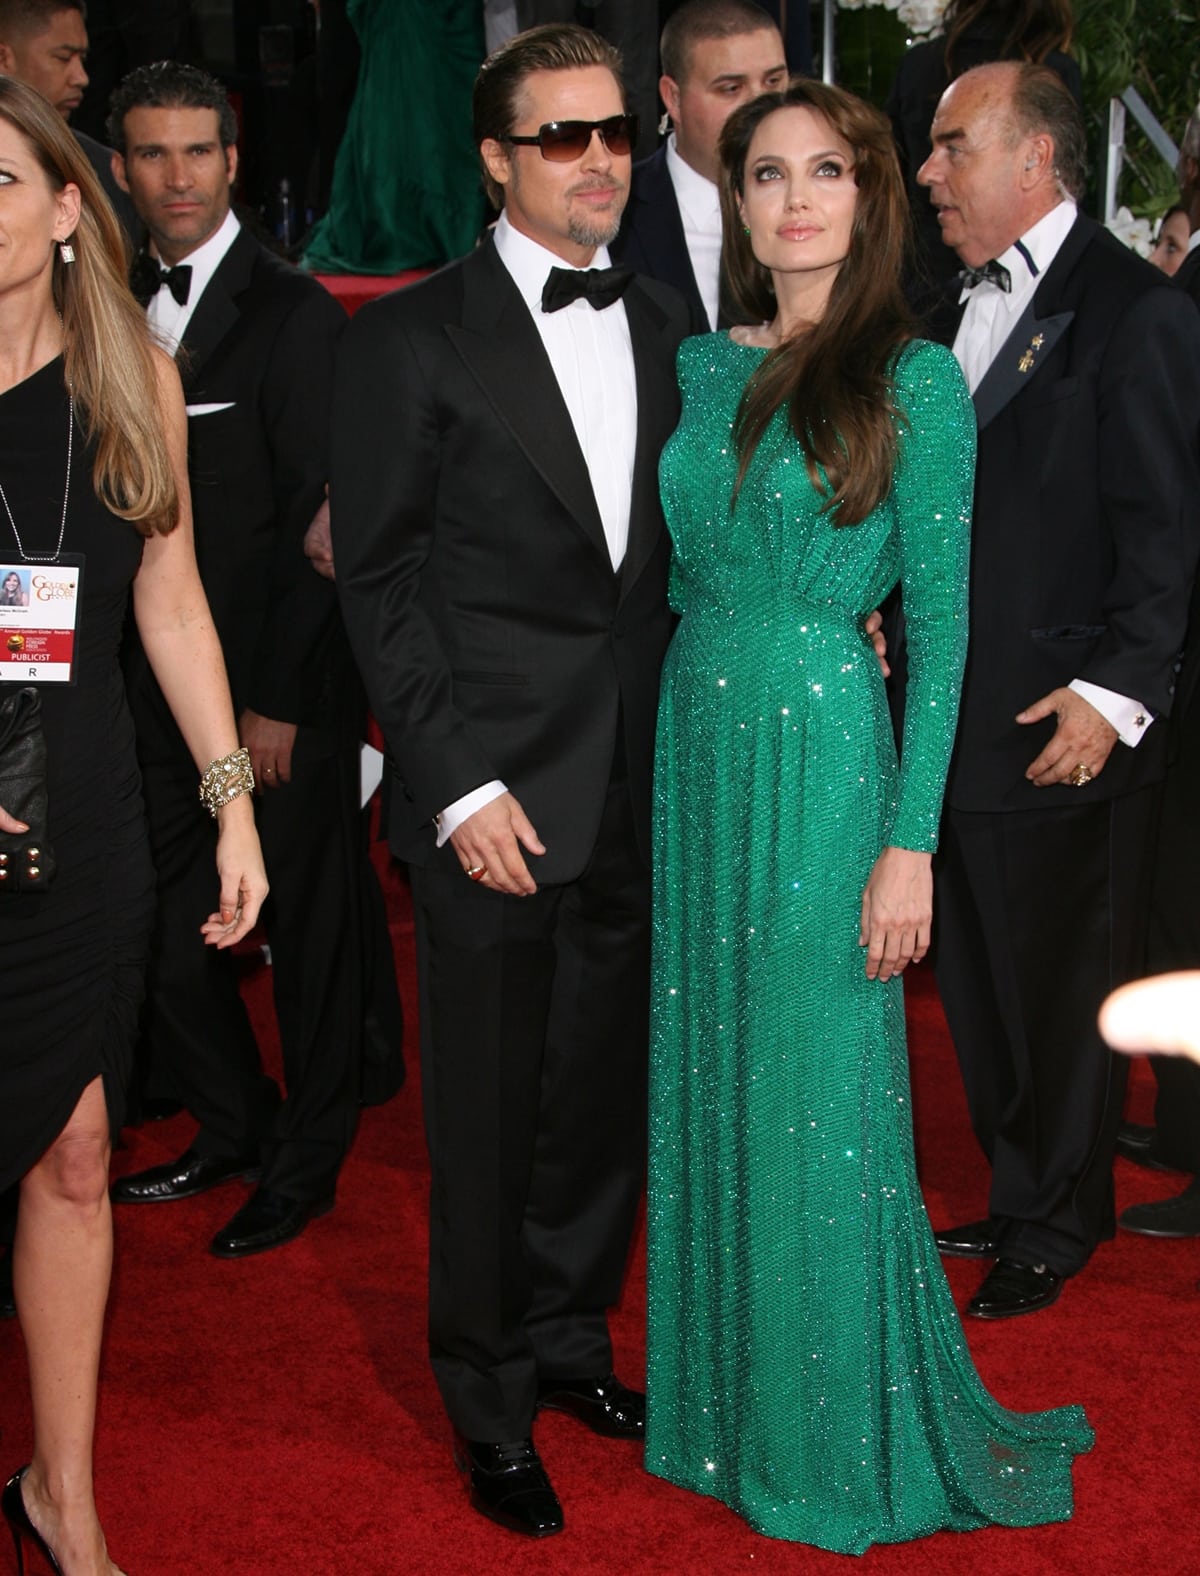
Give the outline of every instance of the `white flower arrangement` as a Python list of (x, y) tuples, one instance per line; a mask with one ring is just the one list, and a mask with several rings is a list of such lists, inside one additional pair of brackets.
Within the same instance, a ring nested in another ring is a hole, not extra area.
[(925, 37), (939, 31), (948, 0), (838, 0), (839, 8), (847, 10), (856, 10), (871, 6), (881, 6), (897, 13), (898, 18), (910, 34), (919, 37)]
[(1117, 238), (1143, 258), (1148, 258), (1153, 245), (1153, 231), (1149, 220), (1142, 218), (1135, 219), (1128, 207), (1121, 206), (1106, 227)]

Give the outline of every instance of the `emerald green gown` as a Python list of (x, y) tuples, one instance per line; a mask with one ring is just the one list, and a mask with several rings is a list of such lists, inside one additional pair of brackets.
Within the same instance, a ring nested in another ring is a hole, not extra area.
[[(925, 1214), (914, 1163), (901, 979), (868, 981), (858, 940), (862, 889), (883, 846), (934, 850), (964, 661), (975, 419), (957, 363), (946, 349), (918, 340), (901, 352), (894, 375), (900, 446), (891, 494), (857, 527), (837, 528), (821, 505), (784, 412), (768, 428), (729, 515), (738, 462), (731, 429), (743, 389), (765, 352), (713, 334), (684, 342), (679, 359), (684, 415), (660, 462), (664, 507), (674, 546), (672, 601), (682, 618), (665, 663), (658, 736), (649, 1189), (648, 1470), (677, 1484), (723, 1500), (763, 1533), (848, 1553), (949, 1528), (1035, 1524), (1071, 1515), (1071, 1461), (1093, 1438), (1079, 1407), (1023, 1416), (1006, 1411), (987, 1394), (974, 1369)], [(910, 670), (900, 769), (879, 667), (861, 626), (899, 579), (903, 588)]]

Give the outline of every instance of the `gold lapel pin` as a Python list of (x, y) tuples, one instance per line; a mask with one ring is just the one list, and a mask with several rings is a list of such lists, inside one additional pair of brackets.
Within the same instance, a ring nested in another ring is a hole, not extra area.
[(1018, 368), (1021, 373), (1026, 373), (1033, 367), (1036, 353), (1041, 347), (1044, 342), (1044, 335), (1038, 334), (1033, 337), (1028, 348), (1023, 352), (1018, 362)]

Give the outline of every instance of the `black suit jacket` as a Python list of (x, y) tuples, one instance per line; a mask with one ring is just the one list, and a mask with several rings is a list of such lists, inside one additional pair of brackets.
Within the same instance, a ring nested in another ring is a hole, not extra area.
[(561, 883), (579, 876), (594, 845), (621, 723), (641, 846), (648, 850), (650, 788), (659, 669), (671, 628), (665, 593), (669, 546), (658, 497), (658, 455), (679, 414), (673, 358), (686, 329), (684, 306), (668, 288), (638, 278), (624, 296), (636, 367), (638, 422), (628, 547), (622, 568), (614, 574), (583, 454), (531, 315), (489, 238), (479, 250), (423, 282), (366, 307), (354, 318), (338, 354), (331, 487), (337, 581), (345, 622), (396, 772), (389, 830), (395, 852), (413, 862), (456, 861), (450, 846), (436, 853), (433, 816), (479, 785), (500, 777), (521, 803), (548, 849), (530, 864), (538, 882)]
[(665, 142), (651, 157), (634, 165), (629, 196), (618, 237), (610, 249), (613, 259), (678, 290), (687, 302), (690, 333), (708, 333), (711, 328), (694, 275), (676, 195), (667, 164), (667, 150)]
[[(1178, 752), (1181, 730), (1189, 724), (1190, 711), (1200, 684), (1200, 575), (1194, 585), (1189, 613), (1186, 652), (1177, 684), (1177, 690), (1172, 711), (1172, 728), (1174, 753)], [(1174, 277), (1174, 284), (1189, 296), (1200, 309), (1200, 247), (1189, 253)]]
[[(198, 566), (222, 645), (236, 710), (249, 707), (269, 718), (334, 731), (351, 731), (359, 720), (353, 667), (340, 630), (335, 590), (313, 570), (302, 552), (304, 534), (322, 499), (328, 474), (328, 440), (336, 344), (346, 321), (343, 310), (313, 278), (283, 262), (242, 229), (193, 310), (178, 357), (188, 411), (189, 472)], [(144, 662), (130, 673), (137, 692), (154, 683)], [(144, 705), (138, 712), (143, 751), (148, 748)]]
[(1200, 306), (1200, 246), (1188, 253), (1174, 277), (1174, 283), (1188, 294)]
[(970, 647), (947, 803), (960, 811), (1001, 811), (1043, 808), (1131, 791), (1163, 773), (1167, 728), (1155, 722), (1136, 749), (1116, 744), (1102, 773), (1087, 788), (1034, 788), (1023, 772), (1053, 731), (1054, 719), (1026, 727), (1013, 721), (1017, 712), (1076, 677), (1136, 699), (1161, 717), (1169, 711), (1200, 538), (1200, 318), (1172, 283), (1089, 220), (1080, 217), (975, 395), (979, 434), (973, 531)]
[(144, 231), (130, 197), (117, 183), (112, 171), (113, 150), (80, 131), (74, 131), (73, 135), (90, 162), (132, 246), (136, 246)]

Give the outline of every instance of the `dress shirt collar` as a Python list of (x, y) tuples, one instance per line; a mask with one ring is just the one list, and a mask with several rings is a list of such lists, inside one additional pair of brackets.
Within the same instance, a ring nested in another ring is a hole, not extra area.
[[(221, 225), (210, 237), (180, 262), (191, 267), (192, 271), (187, 302), (178, 304), (167, 289), (158, 289), (147, 304), (147, 320), (163, 349), (173, 356), (183, 339), (199, 302), (218, 268), (239, 234), (240, 224), (230, 209)], [(162, 262), (151, 242), (150, 255)]]
[[(196, 304), (239, 233), (241, 226), (231, 208), (221, 224), (213, 234), (192, 252), (178, 261), (191, 267), (192, 271), (188, 301), (189, 307)], [(152, 256), (162, 263), (152, 241), (148, 248)]]
[(1190, 235), (1187, 250), (1188, 255), (1200, 245), (1200, 228), (1192, 231)]
[[(996, 260), (1008, 270), (1012, 281), (1011, 293), (1005, 295), (993, 284), (986, 282), (962, 293), (960, 300), (967, 301), (976, 293), (993, 292), (1003, 297), (1005, 308), (1010, 316), (1017, 316), (1028, 302), (1035, 279), (1040, 280), (1053, 260), (1077, 218), (1077, 207), (1072, 199), (1064, 199), (999, 256)], [(1033, 259), (1037, 274), (1032, 272), (1026, 254)]]
[[(559, 256), (514, 227), (503, 211), (494, 228), (493, 235), (497, 253), (531, 312), (540, 315), (542, 294), (551, 267), (568, 269), (572, 266)], [(606, 268), (611, 266), (607, 247), (599, 246), (589, 264), (588, 268)], [(572, 304), (591, 310), (583, 300)]]
[(666, 162), (680, 211), (691, 215), (699, 223), (706, 220), (720, 224), (720, 199), (717, 185), (695, 170), (678, 152), (675, 133), (671, 132), (667, 142)]

